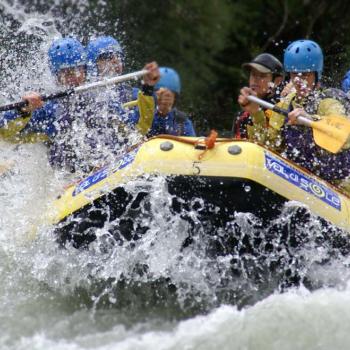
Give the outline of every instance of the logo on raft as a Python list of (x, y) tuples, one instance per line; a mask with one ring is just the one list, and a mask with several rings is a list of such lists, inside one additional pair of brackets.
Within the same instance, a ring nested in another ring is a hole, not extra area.
[(321, 183), (312, 178), (307, 176), (293, 167), (277, 158), (265, 153), (265, 165), (268, 170), (273, 173), (281, 177), (296, 186), (300, 188), (306, 192), (311, 194), (329, 205), (338, 210), (341, 210), (341, 202), (339, 196), (334, 192)]
[(138, 151), (138, 148), (128, 153), (118, 160), (111, 170), (107, 167), (105, 167), (85, 179), (77, 185), (72, 194), (73, 197), (84, 191), (99, 182), (108, 177), (107, 176), (116, 172), (119, 170), (124, 168), (133, 162)]

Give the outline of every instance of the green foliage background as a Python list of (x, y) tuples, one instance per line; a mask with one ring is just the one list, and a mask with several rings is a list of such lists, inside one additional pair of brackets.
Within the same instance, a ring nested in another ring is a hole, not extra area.
[(247, 78), (241, 70), (241, 64), (262, 52), (270, 52), (283, 60), (283, 50), (290, 41), (303, 38), (315, 39), (323, 47), (326, 59), (325, 84), (338, 87), (343, 74), (350, 68), (349, 52), (350, 48), (350, 2), (335, 0), (331, 1), (321, 0), (146, 0), (109, 0), (53, 1), (33, 0), (22, 2), (28, 12), (35, 11), (44, 13), (48, 11), (65, 20), (57, 22), (63, 35), (77, 35), (86, 43), (91, 35), (110, 34), (118, 38), (126, 49), (126, 71), (140, 68), (146, 61), (155, 60), (161, 65), (170, 66), (179, 71), (184, 86), (180, 104), (183, 109), (192, 113), (199, 133), (204, 133), (210, 128), (215, 127), (228, 135), (237, 111), (236, 101), (239, 88), (245, 84)]
[(183, 108), (192, 112), (198, 129), (203, 133), (208, 128), (215, 127), (224, 131), (229, 131), (237, 111), (236, 99), (240, 87), (245, 84), (246, 79), (240, 65), (261, 52), (271, 52), (283, 61), (283, 50), (290, 41), (303, 38), (310, 38), (320, 43), (324, 50), (326, 58), (325, 81), (327, 85), (338, 86), (343, 75), (350, 65), (348, 56), (350, 41), (350, 2), (345, 1), (277, 0), (248, 0), (244, 1), (224, 0), (155, 0), (151, 1), (129, 0), (115, 2), (110, 13), (110, 22), (114, 18), (118, 19), (117, 31), (125, 32), (124, 42), (134, 60), (133, 64), (137, 66), (148, 60), (155, 59), (162, 65), (172, 66), (180, 72), (183, 83), (183, 91), (182, 102)]

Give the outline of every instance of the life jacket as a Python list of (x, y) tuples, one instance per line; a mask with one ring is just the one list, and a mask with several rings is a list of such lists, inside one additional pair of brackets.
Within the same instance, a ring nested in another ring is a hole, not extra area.
[[(244, 111), (238, 115), (238, 116), (234, 122), (232, 127), (232, 131), (234, 138), (239, 139), (247, 139), (248, 137), (247, 125), (253, 125), (253, 121), (249, 113)], [(282, 82), (280, 85), (276, 86), (273, 93), (269, 95), (266, 99), (266, 101), (275, 104), (279, 102), (281, 97), (280, 95), (285, 85), (285, 82)], [(267, 117), (267, 124), (269, 119)], [(263, 109), (265, 113), (267, 112)]]
[[(285, 124), (282, 128), (282, 136), (285, 146), (284, 153), (286, 157), (315, 174), (326, 180), (337, 180), (347, 178), (350, 174), (350, 150), (344, 150), (336, 154), (332, 154), (314, 143), (313, 132), (311, 128)], [(326, 90), (316, 91), (303, 100), (300, 105), (308, 114), (317, 114), (320, 103), (323, 99), (330, 98), (336, 99), (333, 95), (338, 91), (328, 91)], [(287, 109), (289, 112), (294, 109), (293, 100), (294, 102), (294, 96), (290, 101)], [(339, 97), (337, 100), (342, 103)], [(340, 93), (338, 96), (342, 96)]]
[(174, 108), (165, 116), (160, 116), (157, 112), (154, 116), (153, 122), (151, 127), (149, 131), (145, 136), (150, 137), (160, 134), (168, 134), (178, 136), (195, 136), (195, 132), (191, 121), (184, 112), (180, 111), (176, 108)]
[(249, 112), (244, 111), (239, 114), (233, 126), (233, 132), (234, 138), (239, 139), (247, 139), (248, 137), (247, 126), (253, 124), (253, 122)]
[(345, 109), (346, 115), (350, 115), (350, 95), (339, 89), (335, 88), (326, 88), (322, 93), (325, 99), (326, 98), (332, 98), (337, 100), (342, 103)]
[(185, 123), (187, 119), (187, 117), (185, 113), (181, 111), (176, 108), (173, 109), (174, 113), (174, 123), (178, 124), (177, 125), (177, 131), (179, 136), (184, 135), (185, 131)]
[[(336, 88), (328, 88), (324, 89), (315, 91), (305, 98), (301, 104), (301, 107), (305, 109), (308, 114), (317, 114), (318, 107), (321, 100), (328, 98), (334, 99), (340, 102), (344, 107), (346, 115), (350, 115), (350, 96), (341, 90)], [(288, 110), (290, 111), (293, 109), (291, 105), (294, 99), (294, 97), (290, 103)]]

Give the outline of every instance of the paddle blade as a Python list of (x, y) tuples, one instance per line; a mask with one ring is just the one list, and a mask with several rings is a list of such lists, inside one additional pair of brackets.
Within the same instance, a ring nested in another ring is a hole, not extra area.
[(313, 134), (315, 143), (319, 146), (325, 149), (334, 154), (340, 152), (348, 141), (350, 134), (350, 121), (343, 117), (330, 115), (332, 116), (327, 116), (321, 118), (323, 119), (311, 123), (311, 127), (313, 128)]

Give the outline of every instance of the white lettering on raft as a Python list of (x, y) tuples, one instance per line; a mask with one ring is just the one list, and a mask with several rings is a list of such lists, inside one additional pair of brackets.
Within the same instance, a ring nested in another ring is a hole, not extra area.
[(333, 191), (321, 183), (314, 179), (308, 176), (297, 169), (291, 166), (287, 163), (267, 153), (265, 153), (265, 165), (268, 170), (308, 193), (309, 193), (336, 209), (341, 211), (341, 202), (339, 196)]

